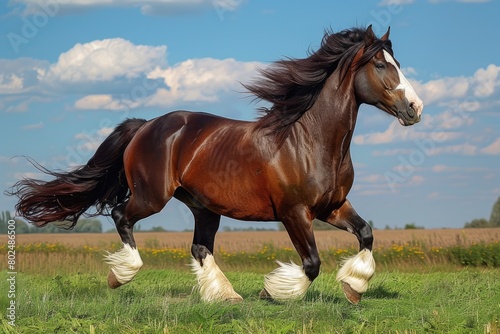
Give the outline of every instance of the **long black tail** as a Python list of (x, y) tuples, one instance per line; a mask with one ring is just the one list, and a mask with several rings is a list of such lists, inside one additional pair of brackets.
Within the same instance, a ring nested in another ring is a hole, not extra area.
[(53, 172), (40, 166), (36, 168), (56, 178), (51, 181), (44, 181), (32, 179), (25, 179), (17, 182), (8, 194), (17, 196), (19, 200), (16, 206), (18, 214), (40, 227), (50, 222), (56, 222), (60, 227), (71, 228), (76, 224), (79, 217), (92, 206), (96, 206), (96, 215), (103, 214), (105, 210), (113, 207), (127, 199), (129, 189), (124, 173), (123, 155), (126, 148), (135, 134), (146, 121), (142, 119), (128, 119), (115, 128), (99, 147), (94, 155), (86, 164), (73, 171), (65, 173)]

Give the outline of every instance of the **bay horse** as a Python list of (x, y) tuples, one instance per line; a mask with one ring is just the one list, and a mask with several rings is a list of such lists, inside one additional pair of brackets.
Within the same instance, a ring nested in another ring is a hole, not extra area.
[(113, 289), (131, 281), (143, 264), (133, 236), (133, 226), (140, 220), (159, 212), (173, 196), (188, 206), (194, 217), (194, 236), (191, 250), (193, 270), (197, 277), (199, 291), (203, 301), (242, 301), (213, 258), (215, 236), (219, 226), (221, 215), (245, 221), (281, 221), (302, 261), (302, 266), (278, 262), (279, 267), (265, 277), (261, 297), (280, 301), (301, 298), (319, 273), (320, 263), (311, 221), (316, 218), (354, 234), (359, 242), (359, 253), (345, 260), (337, 275), (348, 301), (355, 304), (359, 302), (375, 270), (375, 264), (372, 254), (372, 229), (355, 211), (346, 197), (353, 183), (354, 172), (350, 154), (350, 147), (359, 107), (363, 103), (375, 106), (398, 119), (402, 125), (407, 126), (420, 122), (423, 104), (403, 74), (394, 56), (388, 30), (380, 39), (369, 28), (354, 28), (336, 33), (326, 31), (318, 50), (301, 59), (287, 59), (278, 61), (261, 71), (262, 78), (243, 86), (258, 99), (269, 101), (270, 107), (262, 108), (263, 116), (254, 122), (234, 120), (199, 112), (175, 111), (151, 120), (129, 119), (120, 124), (103, 142), (86, 165), (69, 172), (55, 172), (39, 167), (56, 179), (49, 181), (26, 179), (17, 182), (9, 193), (20, 197), (16, 207), (18, 214), (37, 226), (43, 226), (52, 221), (71, 229), (82, 214), (94, 205), (97, 214), (111, 214), (124, 247), (104, 259), (110, 266), (108, 285)]

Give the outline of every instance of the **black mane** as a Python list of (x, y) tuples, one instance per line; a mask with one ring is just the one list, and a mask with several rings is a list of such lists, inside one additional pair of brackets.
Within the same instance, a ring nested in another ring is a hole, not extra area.
[[(265, 114), (255, 123), (258, 129), (268, 128), (273, 133), (277, 134), (278, 142), (282, 143), (287, 136), (291, 125), (297, 121), (315, 102), (327, 79), (338, 68), (342, 80), (346, 76), (356, 54), (365, 43), (368, 28), (354, 28), (337, 33), (326, 31), (318, 50), (309, 54), (309, 57), (302, 59), (288, 59), (280, 60), (271, 65), (267, 69), (261, 70), (262, 78), (254, 83), (244, 86), (260, 100), (264, 100), (272, 103), (271, 108), (260, 108), (259, 111)], [(392, 54), (391, 42), (375, 38), (374, 43), (368, 46), (356, 65), (357, 68), (362, 67), (378, 52), (383, 48)]]

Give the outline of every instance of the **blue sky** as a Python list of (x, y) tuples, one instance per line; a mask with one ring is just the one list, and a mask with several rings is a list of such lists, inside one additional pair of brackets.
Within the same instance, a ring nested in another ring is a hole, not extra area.
[[(374, 222), (376, 228), (401, 227), (410, 222), (427, 228), (460, 227), (473, 218), (488, 218), (494, 202), (500, 195), (500, 45), (498, 41), (500, 2), (485, 0), (444, 1), (392, 0), (366, 1), (333, 1), (149, 0), (110, 1), (86, 0), (11, 0), (0, 4), (0, 109), (2, 120), (0, 163), (0, 183), (5, 190), (21, 177), (44, 177), (21, 156), (31, 157), (49, 169), (67, 169), (86, 162), (113, 127), (127, 117), (152, 118), (176, 109), (199, 110), (234, 118), (250, 120), (257, 116), (255, 103), (244, 94), (240, 82), (247, 82), (257, 75), (256, 69), (283, 57), (305, 57), (308, 50), (318, 48), (325, 28), (338, 30), (371, 24), (379, 36), (390, 26), (395, 55), (425, 105), (422, 122), (410, 128), (401, 127), (395, 119), (372, 107), (361, 106), (352, 148), (356, 174), (355, 184), (348, 197), (361, 216)], [(173, 201), (160, 213), (143, 221), (142, 227), (161, 226), (172, 231), (193, 228), (190, 214), (180, 203)], [(1, 194), (0, 210), (13, 210), (15, 199)], [(257, 226), (225, 219), (222, 224), (234, 227)], [(108, 219), (102, 218), (106, 229), (112, 226)]]

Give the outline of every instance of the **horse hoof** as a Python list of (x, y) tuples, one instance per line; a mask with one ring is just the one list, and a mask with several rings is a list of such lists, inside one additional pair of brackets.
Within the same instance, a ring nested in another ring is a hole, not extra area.
[(118, 281), (115, 275), (112, 271), (109, 271), (107, 281), (108, 279), (108, 286), (112, 289), (114, 289), (120, 287), (122, 284), (119, 282)]
[(262, 299), (267, 300), (271, 300), (273, 299), (271, 295), (264, 289), (259, 293), (259, 298)]
[(343, 288), (344, 294), (350, 303), (354, 305), (357, 305), (361, 299), (362, 295), (353, 289), (352, 288), (348, 283), (344, 282), (342, 282), (342, 286)]

